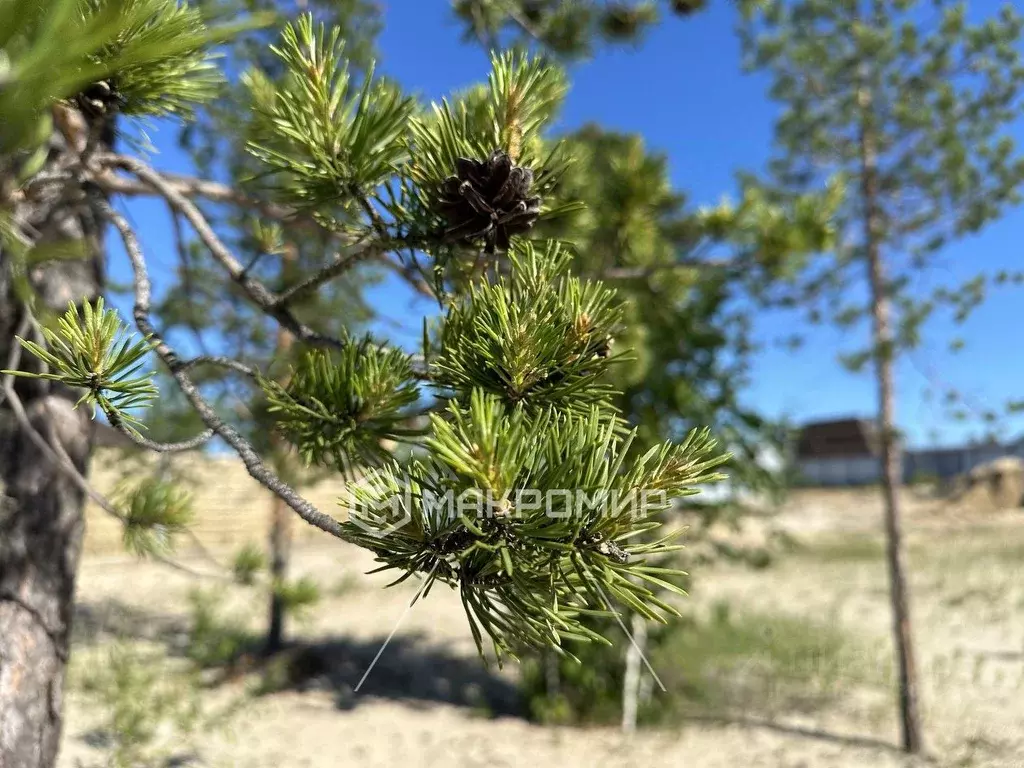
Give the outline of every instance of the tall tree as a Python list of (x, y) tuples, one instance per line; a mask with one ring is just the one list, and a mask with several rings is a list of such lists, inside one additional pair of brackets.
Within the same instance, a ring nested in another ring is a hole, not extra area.
[[(39, 339), (39, 324), (51, 322), (53, 311), (96, 299), (105, 283), (101, 197), (69, 193), (53, 181), (73, 174), (113, 146), (113, 111), (137, 115), (187, 115), (190, 105), (210, 94), (217, 78), (202, 48), (212, 39), (196, 13), (166, 0), (137, 0), (111, 6), (62, 0), (42, 4), (7, 0), (0, 4), (0, 50), (4, 83), (0, 93), (0, 354), (6, 366), (41, 372), (47, 369), (21, 353), (14, 335)], [(61, 731), (61, 695), (69, 645), (74, 588), (83, 529), (81, 475), (90, 463), (92, 423), (73, 407), (80, 393), (61, 382), (23, 379), (17, 386), (6, 376), (0, 408), (0, 636), (0, 764), (16, 768), (52, 765)]]
[(1020, 55), (1022, 20), (1011, 4), (987, 20), (969, 24), (967, 3), (907, 0), (772, 0), (747, 3), (743, 35), (750, 68), (767, 70), (774, 79), (770, 95), (784, 107), (775, 129), (778, 151), (771, 165), (774, 192), (780, 196), (819, 185), (832, 174), (848, 181), (848, 198), (837, 220), (841, 246), (824, 260), (809, 263), (811, 297), (842, 295), (856, 283), (866, 287), (867, 301), (861, 303), (859, 290), (840, 302), (836, 320), (847, 323), (869, 317), (871, 343), (866, 351), (847, 358), (851, 363), (873, 361), (877, 393), (881, 472), (902, 743), (908, 753), (922, 750), (919, 700), (900, 512), (901, 460), (895, 401), (894, 364), (900, 351), (919, 344), (921, 324), (950, 292), (916, 296), (912, 280), (950, 240), (978, 231), (1018, 201), (1024, 166), (1007, 131), (1020, 116), (1024, 71)]

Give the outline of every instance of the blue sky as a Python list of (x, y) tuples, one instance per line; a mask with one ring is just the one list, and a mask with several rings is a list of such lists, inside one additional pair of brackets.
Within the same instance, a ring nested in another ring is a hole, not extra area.
[[(637, 48), (606, 50), (570, 70), (571, 90), (558, 128), (569, 130), (593, 120), (608, 128), (642, 134), (649, 147), (668, 154), (673, 183), (696, 204), (711, 204), (736, 191), (735, 172), (760, 170), (769, 156), (775, 107), (766, 99), (767, 78), (742, 73), (731, 4), (717, 0), (709, 11), (687, 20), (671, 20), (659, 27)], [(1024, 288), (995, 288), (985, 305), (961, 328), (940, 317), (928, 325), (925, 345), (898, 366), (899, 421), (912, 443), (951, 443), (983, 433), (978, 420), (961, 423), (950, 420), (937, 399), (925, 401), (925, 388), (955, 388), (979, 408), (998, 408), (1008, 399), (1024, 397), (1024, 346), (1019, 342), (1024, 314)], [(755, 361), (747, 401), (771, 416), (784, 416), (796, 421), (836, 415), (870, 415), (876, 402), (871, 377), (847, 373), (836, 361), (837, 352), (860, 347), (865, 336), (863, 327), (845, 334), (828, 328), (804, 328), (795, 315), (772, 314), (759, 320), (755, 332), (763, 342), (806, 330), (808, 342), (795, 353), (768, 345)], [(380, 70), (427, 99), (434, 99), (481, 79), (487, 72), (487, 57), (478, 47), (462, 43), (447, 0), (385, 0)], [(977, 236), (945, 250), (927, 284), (954, 284), (981, 271), (1021, 268), (1024, 251), (1024, 209), (1019, 209)], [(157, 278), (174, 264), (172, 238), (161, 204), (139, 200), (126, 206), (141, 230)], [(417, 333), (422, 309), (397, 282), (388, 281), (373, 291), (373, 301), (391, 314), (405, 313), (409, 332)], [(174, 146), (175, 131), (168, 125), (150, 133), (158, 152), (151, 160), (160, 169), (188, 172), (187, 161)], [(968, 345), (955, 356), (946, 351), (948, 339), (962, 335)], [(973, 10), (982, 13), (997, 7), (995, 0), (979, 0)], [(123, 280), (124, 266), (118, 258), (112, 273)], [(1018, 422), (1007, 427), (1013, 435), (1023, 426)], [(1018, 141), (1024, 146), (1024, 130), (1016, 130)]]

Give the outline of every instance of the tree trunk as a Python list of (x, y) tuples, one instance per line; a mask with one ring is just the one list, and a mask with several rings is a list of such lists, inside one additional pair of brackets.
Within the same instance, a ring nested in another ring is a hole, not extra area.
[(290, 509), (281, 499), (274, 497), (271, 501), (271, 518), (269, 539), (270, 557), (269, 565), (272, 588), (270, 593), (269, 622), (265, 648), (267, 655), (280, 651), (284, 646), (284, 638), (286, 606), (277, 586), (285, 584), (287, 577), (291, 546), (291, 528), (292, 514)]
[[(878, 395), (878, 424), (882, 487), (894, 640), (898, 671), (898, 696), (903, 748), (907, 753), (918, 753), (922, 748), (919, 721), (916, 673), (902, 543), (899, 489), (902, 483), (900, 447), (898, 441), (895, 418), (894, 368), (894, 343), (891, 314), (891, 303), (881, 251), (881, 216), (879, 200), (876, 142), (869, 117), (865, 117), (860, 139), (862, 170), (862, 193), (864, 209), (864, 244), (870, 284), (875, 370)], [(865, 87), (861, 93), (861, 106), (866, 116), (870, 115), (870, 93)]]
[(635, 612), (632, 616), (630, 630), (633, 641), (626, 646), (625, 671), (623, 685), (622, 720), (622, 731), (628, 735), (633, 734), (636, 729), (640, 702), (643, 652), (646, 646), (647, 634), (647, 624), (646, 619)]
[[(271, 515), (268, 542), (270, 554), (269, 568), (272, 587), (270, 597), (268, 630), (264, 649), (268, 655), (280, 651), (284, 646), (286, 607), (277, 586), (286, 583), (292, 542), (292, 512), (282, 499), (271, 494)], [(282, 284), (287, 284), (298, 254), (294, 246), (288, 243), (282, 254)], [(276, 358), (281, 359), (286, 358), (294, 342), (293, 335), (280, 326), (277, 333)], [(272, 441), (282, 462), (289, 461), (285, 453), (286, 443), (274, 434)]]
[[(5, 768), (49, 768), (55, 764), (61, 733), (64, 674), (69, 652), (75, 582), (83, 533), (83, 495), (70, 479), (41, 452), (18, 424), (8, 402), (0, 403), (0, 767)], [(68, 200), (52, 189), (29, 200), (19, 200), (14, 207), (15, 220), (36, 244), (84, 238), (92, 250), (89, 258), (33, 269), (29, 276), (42, 304), (59, 312), (70, 302), (96, 298), (103, 284), (100, 226), (86, 202)], [(72, 409), (78, 394), (42, 381), (19, 379), (17, 390), (33, 428), (45, 439), (62, 448), (79, 472), (85, 473), (92, 449), (92, 424), (85, 412)], [(13, 255), (0, 249), (0, 368), (6, 366), (25, 312), (13, 287)], [(63, 129), (52, 137), (48, 169), (63, 167), (84, 145), (85, 127), (77, 113), (58, 109), (58, 123)], [(33, 359), (22, 356), (20, 368), (32, 371)]]

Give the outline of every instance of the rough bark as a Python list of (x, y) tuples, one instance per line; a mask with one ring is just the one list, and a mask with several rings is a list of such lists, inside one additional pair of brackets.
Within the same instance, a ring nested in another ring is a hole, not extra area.
[(862, 197), (864, 217), (864, 244), (870, 287), (873, 340), (878, 406), (879, 449), (892, 616), (898, 678), (898, 699), (903, 750), (909, 753), (921, 752), (922, 744), (919, 721), (916, 666), (912, 638), (912, 628), (907, 591), (905, 558), (902, 543), (899, 489), (901, 482), (901, 458), (895, 419), (894, 363), (894, 345), (891, 304), (881, 249), (882, 225), (880, 214), (876, 141), (869, 116), (871, 108), (870, 91), (862, 89), (861, 105), (865, 115), (860, 138), (862, 173)]
[[(64, 674), (69, 652), (75, 583), (84, 525), (82, 493), (35, 445), (15, 419), (8, 403), (0, 403), (0, 768), (49, 768), (55, 764), (61, 733)], [(29, 276), (43, 305), (57, 310), (97, 295), (103, 283), (99, 228), (92, 212), (84, 201), (65, 198), (54, 188), (33, 199), (18, 202), (13, 215), (36, 243), (84, 239), (91, 247), (90, 258), (38, 268)], [(92, 449), (92, 423), (86, 413), (72, 409), (78, 394), (42, 382), (21, 379), (17, 391), (35, 431), (61, 448), (79, 471), (85, 473)], [(12, 284), (12, 254), (0, 248), (0, 363), (5, 367), (24, 311)], [(52, 138), (48, 167), (67, 167), (70, 157), (82, 148), (84, 127), (74, 114), (57, 115), (63, 130)], [(34, 361), (23, 356), (20, 368), (27, 369)]]

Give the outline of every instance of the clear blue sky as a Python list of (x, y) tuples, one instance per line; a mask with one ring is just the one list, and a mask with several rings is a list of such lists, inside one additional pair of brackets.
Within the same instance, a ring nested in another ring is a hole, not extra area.
[[(736, 191), (735, 172), (760, 170), (769, 156), (775, 107), (766, 99), (766, 78), (741, 73), (731, 3), (716, 0), (709, 11), (688, 20), (671, 20), (660, 27), (638, 48), (601, 51), (593, 60), (571, 68), (571, 90), (558, 128), (570, 129), (594, 120), (608, 128), (642, 134), (648, 146), (669, 155), (673, 183), (696, 204), (712, 203)], [(1024, 289), (1008, 287), (994, 290), (986, 304), (961, 328), (939, 317), (928, 326), (925, 346), (898, 368), (899, 422), (913, 443), (954, 442), (982, 433), (980, 422), (957, 423), (948, 418), (936, 399), (929, 403), (922, 398), (931, 378), (933, 386), (956, 388), (980, 407), (999, 408), (1007, 399), (1024, 397), (1024, 347), (1020, 340), (1024, 316)], [(837, 364), (836, 353), (862, 345), (864, 328), (845, 334), (830, 329), (797, 327), (797, 316), (773, 314), (758, 321), (757, 336), (766, 343), (796, 331), (808, 331), (807, 343), (794, 353), (769, 345), (757, 358), (747, 399), (770, 416), (785, 416), (795, 421), (838, 415), (870, 415), (876, 402), (870, 376), (849, 374)], [(487, 72), (487, 57), (478, 47), (462, 43), (447, 0), (385, 0), (385, 28), (380, 41), (382, 71), (425, 98), (434, 99), (481, 79)], [(947, 249), (929, 280), (931, 285), (953, 284), (977, 273), (1024, 267), (1024, 212), (1021, 208), (988, 229), (982, 235)], [(175, 264), (170, 230), (161, 206), (152, 201), (132, 201), (127, 207), (142, 231), (144, 244), (155, 264), (155, 278)], [(373, 291), (373, 301), (393, 315), (409, 309), (405, 327), (417, 334), (422, 309), (397, 282), (388, 281)], [(151, 159), (161, 169), (188, 172), (187, 159), (174, 147), (175, 131), (169, 126), (158, 126), (150, 135), (159, 153)], [(957, 356), (946, 351), (946, 341), (959, 334), (968, 344)], [(978, 0), (972, 10), (977, 13), (997, 8), (996, 0)], [(126, 272), (119, 258), (112, 271), (120, 280)], [(1009, 424), (1009, 432), (1016, 436), (1024, 424)], [(1024, 130), (1017, 130), (1019, 142), (1024, 146)], [(381, 326), (380, 331), (395, 333), (393, 326)]]

